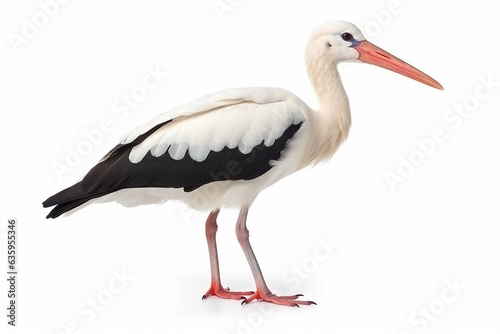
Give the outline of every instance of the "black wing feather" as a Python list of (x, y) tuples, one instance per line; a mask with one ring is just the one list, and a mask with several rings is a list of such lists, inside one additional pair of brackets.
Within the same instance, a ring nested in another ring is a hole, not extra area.
[(279, 159), (287, 143), (301, 127), (302, 123), (290, 125), (280, 138), (276, 139), (273, 145), (266, 147), (263, 141), (252, 149), (248, 154), (241, 153), (237, 147), (232, 149), (225, 147), (219, 152), (211, 151), (203, 162), (194, 161), (187, 152), (181, 160), (172, 159), (166, 151), (162, 156), (154, 157), (149, 151), (139, 163), (133, 163), (128, 159), (132, 148), (141, 142), (167, 122), (156, 126), (130, 143), (117, 145), (105, 158), (89, 171), (82, 181), (69, 188), (62, 191), (46, 200), (43, 204), (45, 207), (57, 205), (46, 218), (54, 218), (92, 199), (126, 188), (141, 188), (148, 187), (171, 188), (183, 188), (187, 192), (192, 191), (205, 184), (217, 181), (240, 180), (249, 180), (261, 176), (272, 168), (270, 162)]

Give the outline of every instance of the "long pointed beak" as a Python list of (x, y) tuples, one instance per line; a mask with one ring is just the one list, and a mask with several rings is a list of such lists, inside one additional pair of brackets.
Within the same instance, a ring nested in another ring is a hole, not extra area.
[(403, 75), (420, 82), (441, 90), (444, 90), (442, 86), (435, 80), (426, 74), (382, 49), (365, 40), (360, 42), (357, 46), (353, 47), (359, 52), (359, 60), (376, 65)]

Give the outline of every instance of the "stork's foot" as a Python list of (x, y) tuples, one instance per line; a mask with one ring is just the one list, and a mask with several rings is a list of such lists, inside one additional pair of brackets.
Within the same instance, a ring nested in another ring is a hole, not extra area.
[(221, 286), (216, 286), (212, 285), (209, 289), (202, 297), (202, 299), (205, 299), (211, 296), (217, 296), (221, 298), (228, 299), (238, 299), (236, 300), (246, 299), (245, 295), (246, 296), (254, 294), (254, 292), (252, 291), (232, 291), (231, 292), (229, 288), (224, 288)]
[(304, 295), (300, 294), (288, 296), (278, 296), (269, 292), (268, 294), (264, 293), (257, 288), (257, 292), (256, 292), (242, 302), (242, 304), (247, 304), (256, 299), (281, 305), (292, 306), (299, 307), (299, 305), (312, 305), (310, 304), (316, 305), (316, 303), (312, 301), (308, 301), (298, 300), (299, 296), (300, 297)]

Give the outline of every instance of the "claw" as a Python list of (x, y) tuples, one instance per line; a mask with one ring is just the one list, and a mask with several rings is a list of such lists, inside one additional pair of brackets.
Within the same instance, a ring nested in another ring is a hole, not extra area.
[(241, 305), (249, 303), (255, 299), (270, 302), (275, 304), (296, 307), (300, 307), (300, 305), (309, 305), (313, 304), (316, 305), (316, 303), (311, 301), (306, 301), (298, 300), (296, 299), (304, 295), (300, 294), (287, 296), (277, 296), (269, 292), (264, 294), (260, 289), (257, 289), (257, 292), (253, 294), (241, 303), (243, 304)]

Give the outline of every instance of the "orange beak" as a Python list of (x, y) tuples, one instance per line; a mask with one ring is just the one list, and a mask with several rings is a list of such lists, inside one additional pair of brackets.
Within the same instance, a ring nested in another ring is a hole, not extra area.
[(360, 42), (357, 46), (353, 47), (359, 52), (359, 60), (371, 64), (393, 71), (430, 86), (442, 90), (444, 88), (435, 80), (426, 74), (382, 49), (365, 40)]

